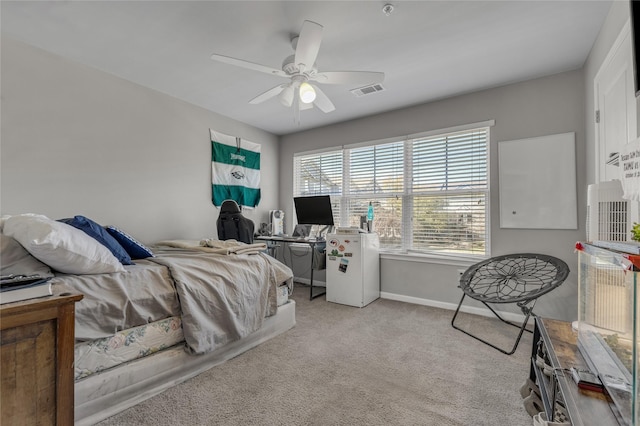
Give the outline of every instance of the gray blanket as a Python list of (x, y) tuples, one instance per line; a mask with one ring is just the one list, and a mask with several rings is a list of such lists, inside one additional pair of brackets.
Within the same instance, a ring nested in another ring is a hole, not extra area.
[(88, 341), (111, 336), (117, 332), (170, 317), (180, 315), (180, 308), (175, 287), (167, 267), (144, 260), (136, 260), (136, 265), (125, 265), (126, 273), (110, 273), (83, 275), (59, 274), (52, 280), (54, 295), (67, 292), (84, 294), (84, 298), (75, 305), (75, 338), (79, 341)]
[(275, 314), (277, 310), (277, 286), (285, 282), (290, 284), (293, 278), (291, 270), (283, 264), (263, 253), (250, 255), (219, 255), (198, 251), (163, 249), (156, 253), (157, 257), (148, 259), (168, 268), (175, 285), (180, 303), (183, 327), (186, 342), (191, 352), (200, 353), (212, 351), (227, 343), (244, 337), (261, 327), (265, 318)]
[(212, 351), (227, 343), (241, 338), (260, 328), (265, 318), (277, 313), (277, 286), (285, 283), (292, 286), (293, 273), (288, 267), (263, 253), (222, 255), (196, 250), (169, 248), (154, 248), (155, 257), (136, 261), (136, 265), (126, 266), (127, 273), (84, 275), (58, 274), (54, 281), (54, 293), (77, 292), (86, 295), (76, 306), (76, 340), (89, 340), (110, 336), (118, 331), (153, 322), (175, 315), (181, 315), (184, 334), (189, 351), (196, 354)]

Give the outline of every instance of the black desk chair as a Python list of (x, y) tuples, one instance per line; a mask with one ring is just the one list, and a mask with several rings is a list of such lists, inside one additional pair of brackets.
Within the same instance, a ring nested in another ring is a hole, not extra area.
[(234, 239), (249, 244), (253, 243), (255, 225), (250, 219), (246, 218), (242, 215), (241, 210), (235, 200), (224, 200), (220, 208), (220, 213), (216, 223), (217, 227), (218, 239), (225, 240)]
[[(510, 254), (491, 258), (473, 265), (467, 269), (461, 277), (459, 286), (464, 292), (451, 322), (452, 327), (508, 355), (513, 354), (517, 348), (524, 331), (532, 332), (525, 328), (532, 312), (538, 298), (561, 285), (569, 274), (569, 268), (565, 262), (552, 256), (537, 254)], [(454, 323), (466, 295), (481, 302), (501, 321), (520, 329), (517, 339), (509, 352), (458, 327)], [(504, 319), (488, 304), (516, 303), (526, 317), (521, 326)]]

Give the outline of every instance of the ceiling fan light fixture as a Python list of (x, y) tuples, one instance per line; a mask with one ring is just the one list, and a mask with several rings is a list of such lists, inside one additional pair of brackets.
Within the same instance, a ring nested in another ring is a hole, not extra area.
[(301, 102), (308, 104), (313, 102), (316, 98), (316, 93), (314, 89), (309, 83), (305, 82), (303, 82), (300, 86), (299, 91), (299, 95)]
[(294, 89), (293, 85), (289, 84), (281, 93), (279, 99), (282, 104), (287, 107), (291, 106), (293, 102), (294, 93)]
[[(335, 106), (320, 87), (314, 83), (322, 84), (360, 86), (367, 85), (378, 85), (384, 80), (384, 73), (380, 72), (358, 71), (331, 71), (319, 72), (315, 65), (322, 38), (323, 26), (315, 22), (306, 20), (302, 24), (300, 34), (292, 39), (294, 54), (289, 56), (283, 61), (281, 70), (247, 61), (215, 53), (210, 56), (212, 60), (239, 67), (271, 75), (289, 79), (289, 83), (281, 84), (272, 88), (250, 100), (249, 104), (258, 104), (275, 97), (286, 107), (293, 107), (294, 113), (294, 121), (299, 124), (300, 111), (316, 107), (325, 114), (335, 110)], [(385, 8), (388, 13), (393, 12), (393, 5), (387, 3)]]

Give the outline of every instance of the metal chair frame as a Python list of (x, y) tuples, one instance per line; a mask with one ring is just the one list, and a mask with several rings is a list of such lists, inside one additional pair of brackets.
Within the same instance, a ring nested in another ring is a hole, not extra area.
[[(569, 274), (568, 265), (560, 259), (547, 255), (527, 253), (497, 256), (472, 265), (462, 275), (459, 286), (462, 290), (463, 294), (451, 322), (452, 327), (507, 355), (513, 354), (516, 350), (524, 332), (533, 332), (526, 327), (531, 315), (535, 316), (533, 309), (539, 297), (553, 290), (562, 284)], [(513, 347), (509, 350), (503, 349), (455, 325), (455, 321), (466, 296), (481, 302), (502, 322), (520, 329)], [(488, 304), (516, 303), (525, 316), (524, 321), (520, 324), (505, 320)]]

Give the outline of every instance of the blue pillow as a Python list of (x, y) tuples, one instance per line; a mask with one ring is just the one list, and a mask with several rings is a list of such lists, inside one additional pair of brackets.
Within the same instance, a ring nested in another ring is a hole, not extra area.
[(113, 226), (107, 226), (106, 229), (108, 233), (116, 239), (121, 246), (125, 249), (132, 259), (143, 259), (149, 257), (154, 257), (153, 252), (148, 248), (123, 231)]
[(59, 219), (59, 222), (65, 223), (74, 227), (84, 232), (109, 249), (114, 256), (124, 265), (132, 265), (133, 263), (129, 254), (117, 240), (113, 237), (101, 226), (90, 219), (80, 215), (77, 215), (72, 218)]

